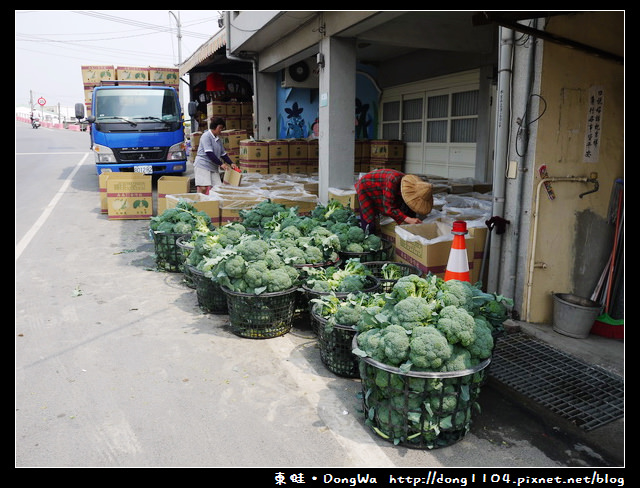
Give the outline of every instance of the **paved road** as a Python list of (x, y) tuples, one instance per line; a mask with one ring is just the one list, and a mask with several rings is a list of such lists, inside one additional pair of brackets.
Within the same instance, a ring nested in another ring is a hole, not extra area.
[(322, 467), (443, 468), (447, 467), (546, 468), (599, 466), (604, 461), (583, 451), (572, 438), (562, 435), (544, 418), (535, 416), (488, 384), (479, 398), (483, 411), (475, 417), (470, 434), (452, 446), (431, 451), (406, 449), (382, 440), (363, 425), (359, 380), (336, 377), (321, 364), (317, 342), (305, 320), (296, 324), (290, 333), (278, 338), (259, 340), (239, 338), (229, 330), (227, 317), (203, 313), (199, 308), (194, 290), (185, 285), (181, 275), (156, 271), (147, 221), (109, 221), (100, 211), (98, 184), (85, 133), (46, 129), (33, 130), (25, 123), (16, 125), (15, 400), (15, 466), (20, 467)]

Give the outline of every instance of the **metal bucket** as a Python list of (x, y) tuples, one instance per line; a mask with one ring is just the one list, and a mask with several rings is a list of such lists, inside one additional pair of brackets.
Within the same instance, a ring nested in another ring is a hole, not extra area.
[(595, 320), (601, 314), (601, 307), (597, 302), (571, 294), (556, 293), (552, 295), (554, 299), (553, 322), (553, 330), (564, 335), (575, 338), (587, 338)]

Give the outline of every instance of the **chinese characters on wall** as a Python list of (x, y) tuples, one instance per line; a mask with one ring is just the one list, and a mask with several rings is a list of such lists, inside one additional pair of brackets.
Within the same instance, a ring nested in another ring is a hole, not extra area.
[(595, 163), (599, 161), (599, 151), (601, 139), (602, 127), (602, 121), (604, 97), (604, 89), (600, 86), (592, 86), (589, 90), (588, 108), (584, 146), (584, 162)]

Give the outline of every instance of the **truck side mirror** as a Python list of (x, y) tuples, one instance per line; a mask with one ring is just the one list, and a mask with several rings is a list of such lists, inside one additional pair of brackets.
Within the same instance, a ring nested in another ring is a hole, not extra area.
[(189, 116), (193, 118), (196, 114), (197, 110), (197, 102), (193, 101), (190, 101), (188, 104), (188, 110)]
[(85, 117), (84, 104), (82, 103), (76, 103), (75, 106), (75, 116), (77, 119), (81, 119)]

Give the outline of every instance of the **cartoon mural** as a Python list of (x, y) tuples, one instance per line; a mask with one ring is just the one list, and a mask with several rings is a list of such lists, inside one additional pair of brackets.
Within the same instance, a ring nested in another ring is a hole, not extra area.
[[(277, 137), (282, 139), (293, 138), (317, 138), (319, 114), (318, 89), (312, 88), (295, 88), (290, 87), (278, 89), (278, 129)], [(355, 139), (375, 139), (379, 104), (380, 91), (372, 76), (359, 70), (356, 74), (356, 97), (354, 110), (355, 122)]]

